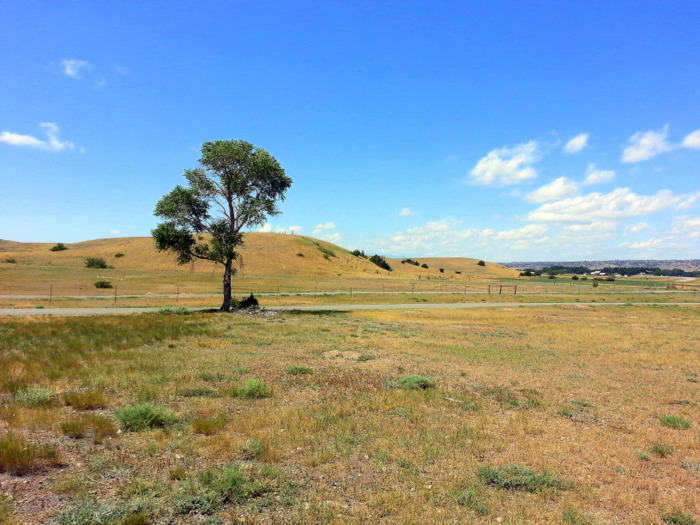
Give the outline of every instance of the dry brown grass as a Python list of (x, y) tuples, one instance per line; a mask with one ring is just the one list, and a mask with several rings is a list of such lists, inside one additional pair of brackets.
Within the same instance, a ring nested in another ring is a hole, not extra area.
[[(67, 467), (41, 474), (42, 484), (8, 481), (3, 490), (10, 492), (24, 524), (46, 523), (89, 492), (101, 502), (146, 500), (154, 523), (204, 523), (204, 516), (167, 516), (182, 487), (205, 471), (233, 463), (274, 492), (248, 502), (223, 505), (216, 515), (225, 523), (245, 518), (245, 523), (426, 523), (521, 523), (598, 523), (661, 524), (663, 514), (688, 513), (698, 518), (700, 494), (697, 471), (688, 466), (698, 465), (700, 384), (700, 312), (694, 307), (571, 307), (523, 310), (508, 306), (487, 310), (399, 311), (277, 315), (268, 317), (217, 315), (187, 316), (188, 321), (210, 326), (210, 333), (125, 347), (118, 351), (103, 346), (71, 369), (41, 381), (59, 394), (100, 389), (108, 393), (108, 407), (97, 414), (112, 419), (120, 407), (145, 401), (164, 406), (176, 413), (180, 423), (173, 427), (104, 437), (102, 444), (63, 436), (60, 425), (77, 417), (72, 407), (27, 407), (5, 396), (0, 432), (8, 428), (57, 447)], [(563, 485), (529, 492), (507, 490), (486, 484), (478, 477), (479, 468), (516, 465), (555, 476)], [(250, 378), (259, 378), (272, 387), (273, 397), (252, 400), (230, 395)], [(37, 321), (3, 320), (0, 326), (18, 331), (25, 325), (54, 325), (66, 333), (81, 320), (56, 318)], [(431, 377), (437, 386), (426, 390), (404, 390), (391, 385), (407, 373)], [(691, 422), (690, 430), (663, 426), (659, 418), (668, 413)], [(674, 450), (666, 458), (649, 451), (660, 442)], [(292, 366), (309, 368), (311, 373), (289, 374)], [(29, 503), (32, 499), (46, 502), (43, 510)], [(60, 490), (73, 499), (56, 498)]]

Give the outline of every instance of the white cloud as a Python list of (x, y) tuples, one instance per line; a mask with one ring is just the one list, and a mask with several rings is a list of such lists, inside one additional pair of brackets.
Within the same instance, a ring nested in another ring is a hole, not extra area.
[(686, 237), (690, 239), (700, 239), (700, 217), (694, 217), (682, 216), (676, 218), (670, 230), (672, 234)]
[(64, 59), (61, 63), (63, 67), (63, 71), (65, 75), (75, 78), (81, 78), (82, 71), (92, 69), (92, 65), (88, 62), (83, 60), (73, 59)]
[(321, 239), (334, 244), (338, 244), (342, 242), (343, 238), (341, 234), (337, 232), (333, 232), (333, 233), (326, 234), (319, 237)]
[(576, 234), (609, 233), (615, 230), (617, 226), (617, 223), (610, 221), (599, 221), (585, 224), (575, 224), (567, 226), (563, 229), (565, 232), (576, 233)]
[(637, 132), (628, 141), (629, 145), (623, 150), (622, 161), (628, 163), (640, 162), (650, 159), (659, 154), (670, 151), (674, 148), (667, 140), (668, 132), (668, 124), (659, 130), (652, 130), (644, 132)]
[(631, 233), (637, 233), (651, 229), (651, 227), (648, 223), (644, 222), (640, 222), (630, 226), (627, 230)]
[(326, 231), (328, 230), (335, 229), (337, 225), (332, 221), (330, 221), (325, 223), (319, 224), (317, 224), (312, 232), (312, 235), (317, 236), (322, 234)]
[(536, 140), (509, 148), (505, 147), (492, 150), (487, 156), (480, 159), (470, 173), (472, 181), (476, 184), (505, 186), (519, 183), (525, 180), (535, 178), (538, 174), (530, 165), (540, 159), (539, 145)]
[(110, 231), (110, 235), (116, 236), (121, 234), (121, 231), (115, 229)]
[(569, 140), (565, 145), (564, 149), (566, 153), (575, 153), (579, 152), (584, 149), (587, 145), (589, 135), (584, 133), (576, 136)]
[(74, 143), (67, 141), (60, 141), (58, 137), (59, 133), (59, 129), (57, 125), (53, 123), (41, 123), (40, 126), (44, 131), (46, 138), (44, 141), (31, 136), (18, 134), (6, 131), (0, 132), (0, 141), (15, 146), (21, 146), (34, 147), (50, 151), (59, 152), (68, 149), (75, 149)]
[(612, 170), (604, 170), (596, 168), (595, 164), (589, 164), (587, 168), (586, 177), (582, 185), (592, 185), (604, 183), (613, 180), (615, 176), (615, 172)]
[(687, 148), (700, 149), (700, 130), (696, 130), (686, 135), (682, 143), (682, 146)]
[(578, 184), (571, 180), (565, 177), (559, 177), (553, 181), (529, 193), (525, 197), (526, 201), (534, 203), (540, 203), (553, 201), (562, 199), (576, 195), (579, 189)]
[(268, 233), (273, 231), (273, 228), (271, 224), (269, 223), (265, 223), (265, 224), (258, 228), (258, 232)]
[(538, 222), (567, 222), (584, 223), (605, 220), (621, 220), (633, 217), (657, 212), (683, 203), (686, 197), (675, 195), (667, 190), (662, 190), (651, 196), (644, 196), (635, 194), (628, 188), (618, 188), (607, 194), (593, 193), (587, 195), (544, 204), (527, 216), (527, 220)]
[(417, 214), (409, 208), (407, 207), (403, 207), (398, 214), (399, 217), (403, 217), (414, 216)]
[(654, 250), (657, 254), (661, 250), (675, 249), (684, 247), (683, 245), (671, 237), (665, 237), (663, 238), (650, 238), (644, 241), (632, 243), (629, 242), (621, 243), (620, 246), (637, 250)]
[(303, 227), (301, 226), (290, 226), (286, 229), (292, 232), (294, 234), (299, 234), (303, 229)]

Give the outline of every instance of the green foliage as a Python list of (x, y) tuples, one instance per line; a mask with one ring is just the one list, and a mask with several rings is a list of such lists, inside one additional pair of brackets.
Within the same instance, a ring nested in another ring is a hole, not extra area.
[(429, 378), (424, 376), (418, 375), (405, 375), (399, 379), (396, 383), (399, 388), (411, 390), (423, 390), (435, 387), (435, 382)]
[(387, 262), (384, 257), (375, 254), (369, 258), (369, 261), (383, 269), (388, 271), (392, 271), (391, 267), (390, 266)]
[(131, 431), (138, 431), (158, 427), (164, 427), (172, 425), (177, 421), (173, 413), (164, 407), (153, 405), (149, 403), (127, 406), (119, 410), (116, 415), (124, 430)]
[(269, 490), (264, 483), (250, 480), (239, 468), (232, 466), (209, 470), (201, 476), (197, 482), (186, 483), (182, 486), (179, 494), (173, 503), (174, 513), (181, 515), (195, 513), (205, 515), (210, 515), (217, 511), (220, 507), (228, 503), (243, 503), (263, 495)]
[(247, 459), (261, 459), (267, 450), (267, 446), (258, 438), (250, 438), (245, 444), (243, 451)]
[(254, 378), (249, 378), (241, 385), (233, 390), (234, 395), (244, 399), (258, 399), (267, 398), (272, 396), (271, 388), (262, 380)]
[(67, 250), (68, 248), (63, 244), (65, 243), (58, 243), (51, 248), (50, 247), (50, 251), (54, 252)]
[(566, 525), (594, 525), (595, 522), (593, 518), (579, 511), (575, 507), (568, 506), (563, 509), (562, 513), (562, 517), (563, 521)]
[(473, 510), (477, 515), (482, 516), (488, 515), (490, 511), (487, 506), (483, 504), (476, 488), (467, 488), (465, 489), (456, 490), (451, 494), (455, 502), (460, 505), (465, 506)]
[(157, 250), (174, 252), (179, 264), (186, 264), (196, 259), (208, 260), (224, 265), (223, 287), (224, 299), (220, 310), (227, 311), (231, 308), (231, 278), (233, 274), (233, 262), (239, 259), (238, 249), (243, 243), (242, 228), (264, 224), (269, 216), (278, 214), (277, 201), (282, 201), (292, 182), (274, 157), (267, 152), (243, 140), (208, 141), (202, 145), (198, 168), (185, 171), (184, 175), (188, 182), (188, 188), (177, 186), (156, 204), (155, 215), (165, 220), (152, 231)]
[(479, 260), (477, 264), (479, 266), (483, 266), (481, 267), (485, 266), (485, 262), (483, 260)]
[(675, 449), (671, 446), (664, 443), (659, 442), (654, 444), (649, 448), (649, 452), (653, 454), (663, 458), (667, 457), (671, 455), (675, 452)]
[(49, 406), (53, 405), (56, 399), (56, 394), (52, 389), (43, 387), (31, 387), (17, 392), (14, 397), (17, 402), (26, 406), (31, 407)]
[(324, 258), (328, 260), (332, 257), (337, 257), (336, 253), (333, 251), (317, 242), (313, 242), (313, 243), (318, 250), (322, 253)]
[(119, 258), (124, 257), (125, 254), (120, 252), (121, 253), (117, 253), (113, 256), (116, 258)]
[(84, 264), (86, 268), (101, 269), (105, 269), (109, 267), (105, 259), (100, 257), (87, 257)]
[(364, 252), (364, 251), (355, 249), (351, 252), (350, 253), (354, 256), (363, 258), (367, 258), (367, 257)]
[(168, 306), (158, 309), (158, 313), (162, 315), (188, 315), (191, 313), (189, 309), (185, 307), (180, 306), (176, 307), (172, 306)]
[(57, 525), (133, 525), (148, 524), (147, 516), (143, 510), (145, 503), (140, 500), (128, 503), (115, 505), (101, 504), (95, 502), (88, 498), (84, 498), (78, 502), (75, 506), (59, 515), (56, 519)]
[(661, 425), (677, 429), (688, 429), (692, 427), (692, 422), (681, 417), (672, 415), (664, 415), (659, 418)]
[(185, 397), (218, 397), (217, 392), (211, 389), (207, 388), (193, 388), (191, 389), (185, 389), (178, 391), (178, 395)]
[(4, 259), (4, 262), (10, 264), (16, 264), (17, 262), (17, 260), (13, 257), (8, 257)]
[(545, 489), (563, 489), (567, 488), (571, 485), (546, 472), (537, 473), (528, 468), (515, 465), (509, 465), (502, 467), (483, 467), (478, 472), (478, 476), (485, 484), (495, 486), (499, 488), (511, 490), (520, 490), (530, 492), (536, 492)]
[(573, 280), (579, 280), (579, 277), (576, 275), (574, 275), (570, 278)]
[(692, 514), (678, 511), (671, 513), (663, 514), (661, 518), (666, 523), (674, 525), (699, 525), (700, 523), (694, 519)]
[(408, 258), (409, 259), (404, 259), (400, 262), (403, 264), (408, 264), (416, 266), (419, 266), (420, 264), (419, 262)]
[(0, 472), (6, 472), (12, 475), (20, 476), (39, 471), (47, 467), (60, 465), (60, 458), (56, 449), (49, 445), (41, 445), (32, 443), (10, 431), (0, 436)]
[(428, 269), (429, 267), (426, 263), (422, 263), (424, 264), (421, 264), (421, 268)]
[(298, 366), (294, 365), (296, 366), (291, 366), (286, 369), (285, 372), (291, 375), (296, 375), (311, 374), (312, 371), (311, 368), (302, 366)]
[(439, 273), (444, 273), (445, 269), (443, 268), (439, 268)]
[(103, 289), (109, 289), (113, 288), (111, 282), (104, 280), (99, 280), (94, 283), (94, 287), (96, 288)]

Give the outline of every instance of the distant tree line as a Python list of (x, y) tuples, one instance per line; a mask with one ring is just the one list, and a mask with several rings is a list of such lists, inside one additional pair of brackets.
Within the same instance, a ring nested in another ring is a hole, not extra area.
[[(686, 271), (676, 268), (671, 270), (654, 267), (606, 267), (596, 270), (609, 275), (614, 274), (625, 276), (632, 276), (640, 274), (645, 274), (659, 276), (682, 277), (700, 277), (700, 271)], [(577, 275), (590, 274), (593, 270), (584, 266), (570, 266), (554, 265), (541, 268), (541, 270), (527, 269), (521, 272), (520, 276), (532, 276), (551, 275), (572, 274)]]

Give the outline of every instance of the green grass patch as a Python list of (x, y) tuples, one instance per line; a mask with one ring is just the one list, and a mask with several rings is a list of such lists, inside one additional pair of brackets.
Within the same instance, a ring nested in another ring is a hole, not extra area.
[(56, 449), (49, 445), (32, 443), (22, 437), (10, 432), (0, 436), (0, 472), (6, 472), (10, 474), (20, 476), (36, 472), (42, 470), (47, 467), (51, 467), (60, 465), (60, 457)]
[(286, 373), (292, 375), (301, 375), (310, 374), (312, 373), (312, 369), (308, 367), (300, 366), (291, 366), (286, 369), (285, 370)]
[(676, 429), (682, 429), (680, 430), (688, 429), (692, 427), (692, 422), (681, 417), (672, 415), (665, 415), (659, 417), (660, 423), (664, 426)]
[(675, 449), (671, 446), (667, 444), (659, 442), (659, 443), (653, 443), (649, 449), (649, 452), (655, 455), (663, 458), (667, 457), (671, 455), (675, 452)]
[(435, 382), (431, 379), (425, 376), (419, 375), (405, 375), (396, 382), (396, 387), (409, 390), (424, 390), (429, 389), (435, 387)]
[(661, 519), (666, 523), (674, 525), (699, 525), (700, 522), (694, 519), (692, 514), (679, 511), (665, 514), (662, 515)]
[(517, 465), (510, 465), (501, 467), (493, 467), (489, 466), (481, 468), (478, 472), (478, 476), (485, 484), (508, 490), (518, 490), (530, 492), (537, 492), (544, 489), (565, 489), (569, 487), (570, 483), (564, 481), (546, 472), (538, 473), (528, 468)]
[(155, 405), (148, 403), (143, 404), (127, 406), (119, 410), (116, 415), (124, 430), (131, 431), (139, 431), (152, 428), (170, 426), (178, 421), (172, 412), (164, 407)]
[(233, 390), (233, 394), (237, 397), (244, 399), (257, 399), (268, 398), (272, 396), (272, 390), (264, 381), (254, 378), (248, 379), (242, 384)]

